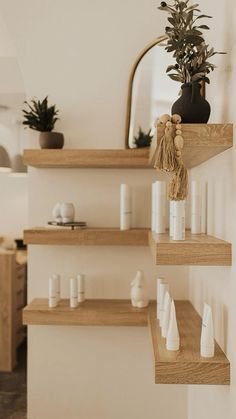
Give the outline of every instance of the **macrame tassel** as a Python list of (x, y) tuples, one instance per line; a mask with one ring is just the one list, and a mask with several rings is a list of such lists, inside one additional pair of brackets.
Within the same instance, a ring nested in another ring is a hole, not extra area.
[(178, 163), (176, 157), (174, 141), (173, 136), (173, 130), (172, 123), (167, 121), (165, 130), (165, 134), (160, 141), (160, 143), (157, 150), (156, 159), (154, 165), (155, 168), (165, 172), (171, 172), (175, 171), (178, 167)]
[(180, 200), (184, 200), (187, 198), (188, 190), (188, 173), (186, 168), (183, 163), (182, 163), (174, 174), (171, 181), (170, 185), (169, 196), (170, 200), (175, 200), (179, 201)]

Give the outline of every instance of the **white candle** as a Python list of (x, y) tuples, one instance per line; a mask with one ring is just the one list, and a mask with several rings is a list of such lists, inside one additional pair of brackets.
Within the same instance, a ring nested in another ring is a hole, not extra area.
[(164, 300), (165, 294), (168, 290), (169, 292), (169, 284), (164, 282), (159, 284), (159, 295), (160, 307), (159, 316), (160, 326), (162, 327), (163, 318), (164, 308)]
[(206, 234), (207, 230), (207, 182), (202, 182), (201, 185), (202, 185), (201, 190), (201, 228), (201, 233)]
[(202, 357), (214, 357), (215, 344), (214, 340), (213, 321), (212, 315), (212, 311), (211, 307), (207, 304), (204, 304), (204, 310), (202, 324), (201, 338), (200, 347), (200, 352)]
[(55, 277), (51, 277), (50, 279), (49, 277), (49, 301), (48, 299), (49, 306), (50, 308), (54, 308), (56, 307), (58, 303), (57, 296), (57, 281)]
[(170, 237), (173, 237), (173, 226), (174, 222), (173, 224), (174, 208), (174, 201), (169, 201), (169, 233)]
[(77, 276), (78, 288), (78, 302), (80, 303), (84, 301), (85, 299), (85, 284), (84, 275), (80, 274)]
[(181, 240), (185, 240), (185, 201), (174, 201), (173, 208), (174, 208), (173, 213), (173, 240), (179, 241)]
[(171, 303), (171, 299), (170, 295), (168, 291), (166, 291), (164, 299), (164, 308), (162, 324), (162, 337), (166, 338), (169, 326), (170, 317)]
[(121, 184), (120, 189), (120, 229), (123, 230), (127, 230), (131, 228), (131, 221), (132, 209), (131, 194), (130, 187), (126, 184)]
[(76, 308), (78, 305), (78, 290), (77, 279), (75, 278), (71, 278), (70, 281), (70, 307), (72, 308)]
[(164, 278), (160, 277), (158, 278), (157, 278), (156, 282), (157, 286), (156, 284), (157, 301), (157, 319), (160, 319), (160, 284), (164, 282)]
[(152, 183), (152, 206), (151, 223), (151, 227), (153, 232), (155, 232), (156, 227), (155, 220), (155, 215), (156, 211), (155, 209), (156, 199), (156, 195), (155, 191), (156, 193), (155, 183)]
[(214, 204), (215, 206), (214, 192), (215, 186), (213, 181), (208, 181), (207, 188), (207, 234), (209, 235), (213, 235), (214, 233)]
[(58, 274), (54, 274), (53, 273), (52, 278), (56, 279), (55, 280), (56, 294), (57, 298), (57, 302), (58, 304), (61, 298), (60, 291), (60, 275)]
[(171, 305), (170, 316), (169, 325), (167, 333), (166, 344), (166, 349), (171, 351), (175, 351), (179, 350), (180, 342), (179, 334), (176, 317), (176, 313), (174, 301), (172, 299)]
[(158, 235), (159, 234), (165, 233), (166, 229), (166, 182), (164, 181), (156, 181), (155, 184), (155, 231)]
[(200, 234), (201, 232), (201, 206), (202, 208), (201, 201), (201, 187), (200, 182), (196, 181), (192, 181), (191, 184), (191, 233), (194, 234)]

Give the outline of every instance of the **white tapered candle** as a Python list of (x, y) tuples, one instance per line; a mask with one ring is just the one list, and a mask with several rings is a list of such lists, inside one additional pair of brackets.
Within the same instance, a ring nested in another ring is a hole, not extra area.
[(71, 278), (70, 281), (70, 307), (72, 308), (76, 308), (78, 305), (78, 291), (77, 278)]
[(159, 317), (160, 327), (162, 327), (163, 318), (164, 308), (164, 299), (166, 291), (169, 291), (169, 284), (165, 282), (161, 282), (159, 286), (159, 299), (160, 303)]
[(171, 351), (175, 351), (179, 350), (180, 342), (179, 334), (176, 317), (176, 313), (174, 301), (172, 299), (171, 303), (170, 316), (169, 325), (167, 333), (166, 342), (166, 349)]
[(48, 303), (50, 308), (54, 308), (56, 307), (58, 303), (57, 290), (57, 279), (55, 277), (51, 277), (50, 279), (49, 277), (49, 296)]
[(202, 182), (201, 185), (201, 233), (206, 234), (207, 232), (207, 182)]
[(170, 295), (168, 291), (166, 291), (164, 299), (164, 307), (162, 325), (162, 337), (166, 338), (169, 326), (170, 317), (171, 303), (171, 299)]
[(78, 302), (80, 303), (84, 301), (85, 299), (85, 282), (84, 275), (80, 274), (77, 276), (78, 288)]
[(214, 357), (215, 346), (213, 324), (212, 311), (211, 307), (207, 304), (204, 304), (204, 310), (202, 324), (201, 338), (200, 345), (200, 352), (202, 357)]
[(200, 234), (201, 232), (201, 183), (195, 180), (191, 182), (191, 233), (194, 234)]
[(61, 279), (59, 274), (53, 274), (52, 277), (53, 278), (55, 279), (56, 293), (57, 298), (57, 302), (58, 304), (61, 298), (60, 291), (60, 281)]
[(164, 181), (156, 181), (155, 184), (155, 231), (158, 235), (159, 234), (165, 233), (166, 229), (166, 182)]
[(158, 277), (156, 281), (156, 286), (157, 302), (157, 319), (160, 319), (160, 284), (164, 282), (164, 278), (160, 277)]

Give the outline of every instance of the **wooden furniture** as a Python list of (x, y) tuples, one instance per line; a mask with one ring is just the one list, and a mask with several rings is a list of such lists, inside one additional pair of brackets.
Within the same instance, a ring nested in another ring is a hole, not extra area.
[(174, 241), (170, 238), (168, 233), (164, 234), (157, 234), (149, 231), (149, 241), (156, 265), (195, 265), (218, 266), (232, 266), (232, 253), (231, 244), (225, 241), (203, 234), (196, 234), (192, 235), (189, 231), (186, 231), (186, 241)]
[(216, 350), (214, 358), (201, 358), (199, 354), (200, 350), (201, 319), (188, 301), (176, 301), (176, 312), (180, 335), (181, 346), (180, 351), (174, 352), (167, 351), (165, 347), (165, 340), (161, 336), (159, 325), (156, 316), (156, 303), (152, 301), (149, 307), (142, 309), (132, 307), (131, 302), (126, 300), (88, 300), (84, 302), (75, 309), (69, 308), (69, 300), (62, 300), (56, 308), (48, 308), (48, 299), (34, 299), (23, 311), (23, 320), (24, 324), (29, 325), (92, 326), (149, 326), (151, 334), (155, 363), (155, 382), (159, 384), (230, 384), (230, 365), (228, 360), (218, 345), (216, 343)]
[[(225, 151), (233, 146), (233, 124), (182, 124), (182, 132), (184, 140), (184, 146), (182, 153), (183, 160), (187, 168), (189, 169), (194, 167)], [(150, 152), (150, 163), (153, 165), (155, 158), (155, 154), (161, 138), (163, 137), (165, 127), (160, 124), (157, 128), (157, 138), (152, 142), (152, 146)]]
[(108, 299), (86, 300), (75, 309), (70, 309), (68, 300), (61, 300), (58, 306), (54, 309), (48, 308), (48, 299), (35, 299), (23, 310), (23, 323), (29, 325), (68, 325), (75, 325), (80, 326), (78, 325), (115, 326), (147, 326), (147, 309), (140, 309), (132, 307), (129, 300), (110, 300)]
[(215, 356), (212, 358), (201, 358), (200, 353), (201, 319), (189, 301), (175, 301), (177, 319), (180, 336), (180, 342), (181, 346), (179, 351), (167, 351), (165, 345), (165, 339), (162, 338), (158, 320), (156, 318), (156, 304), (151, 304), (148, 315), (153, 347), (155, 366), (155, 384), (162, 384), (230, 384), (230, 363), (217, 343), (215, 343)]
[(93, 149), (85, 150), (87, 149), (69, 149), (55, 150), (46, 149), (42, 150), (34, 149), (24, 150), (23, 160), (25, 165), (32, 166), (39, 168), (116, 168), (120, 169), (124, 168), (137, 169), (152, 169), (152, 168), (149, 162), (149, 149), (110, 149), (105, 150)]
[(17, 348), (23, 341), (25, 337), (25, 330), (22, 323), (22, 310), (26, 303), (26, 286), (27, 264), (26, 252), (18, 252), (1, 250), (0, 253), (0, 371), (11, 372), (16, 365), (16, 352)]
[(94, 228), (76, 229), (74, 230), (66, 228), (59, 228), (38, 228), (26, 230), (24, 232), (24, 242), (28, 244), (51, 245), (107, 245), (111, 246), (115, 245), (130, 246), (148, 246), (148, 229), (143, 228), (143, 229), (120, 230), (119, 228)]

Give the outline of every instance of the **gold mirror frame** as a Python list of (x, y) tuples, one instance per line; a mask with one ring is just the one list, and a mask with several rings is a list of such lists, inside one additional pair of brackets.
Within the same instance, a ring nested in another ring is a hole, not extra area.
[(148, 44), (139, 54), (132, 68), (129, 79), (128, 88), (127, 108), (126, 109), (126, 118), (125, 139), (125, 148), (130, 148), (129, 145), (129, 131), (131, 115), (132, 96), (133, 90), (133, 82), (136, 70), (141, 60), (144, 56), (151, 48), (160, 43), (167, 40), (169, 38), (165, 35), (159, 37), (153, 41)]
[[(167, 40), (169, 38), (165, 35), (163, 35), (151, 42), (141, 51), (136, 60), (132, 68), (129, 79), (128, 88), (128, 95), (127, 102), (126, 115), (125, 136), (125, 149), (130, 148), (129, 145), (129, 133), (131, 114), (132, 97), (133, 89), (133, 83), (136, 70), (141, 60), (150, 49), (156, 45), (160, 44), (162, 42)], [(205, 96), (205, 82), (202, 82), (202, 86), (201, 93), (204, 98)]]

